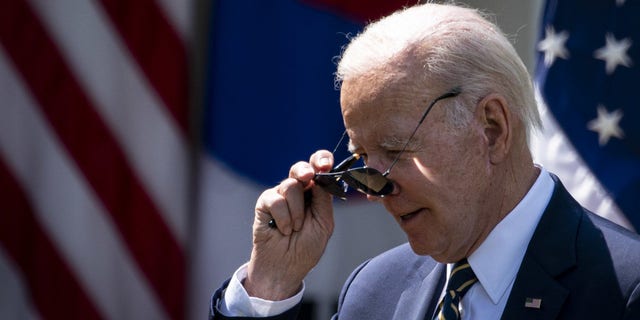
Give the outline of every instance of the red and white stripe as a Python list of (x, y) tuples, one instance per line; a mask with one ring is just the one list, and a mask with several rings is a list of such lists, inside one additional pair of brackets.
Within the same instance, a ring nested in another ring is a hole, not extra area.
[(115, 0), (85, 1), (13, 0), (4, 2), (0, 11), (0, 279), (5, 286), (0, 287), (0, 319), (183, 319), (186, 313), (186, 249), (188, 226), (189, 167), (187, 66), (186, 47), (189, 42), (191, 1)]

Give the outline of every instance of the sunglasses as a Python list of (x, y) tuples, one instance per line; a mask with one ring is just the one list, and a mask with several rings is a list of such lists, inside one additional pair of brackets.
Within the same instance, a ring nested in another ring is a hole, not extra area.
[[(455, 87), (432, 101), (427, 108), (410, 136), (387, 170), (383, 173), (375, 169), (366, 166), (355, 168), (350, 168), (359, 160), (360, 156), (356, 152), (341, 162), (329, 172), (323, 173), (316, 173), (314, 179), (315, 183), (322, 187), (325, 191), (344, 200), (346, 199), (346, 194), (349, 187), (368, 195), (383, 197), (393, 192), (394, 188), (392, 181), (387, 178), (393, 168), (405, 150), (430, 111), (437, 102), (441, 100), (457, 96), (461, 93), (460, 87)], [(346, 136), (346, 129), (333, 152), (334, 154)]]

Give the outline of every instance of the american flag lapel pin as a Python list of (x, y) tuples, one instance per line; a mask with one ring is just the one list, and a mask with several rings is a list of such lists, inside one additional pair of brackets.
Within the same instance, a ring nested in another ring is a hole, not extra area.
[(540, 309), (541, 307), (542, 299), (538, 298), (531, 298), (527, 297), (525, 303), (525, 307), (527, 308)]

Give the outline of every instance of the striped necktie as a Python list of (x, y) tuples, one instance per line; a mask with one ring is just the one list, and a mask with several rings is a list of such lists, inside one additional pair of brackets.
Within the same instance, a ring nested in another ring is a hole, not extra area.
[(462, 298), (474, 283), (478, 281), (466, 258), (454, 264), (454, 266), (450, 275), (445, 294), (438, 307), (439, 312), (437, 314), (435, 319), (440, 320), (446, 320), (461, 319), (459, 309), (459, 303)]

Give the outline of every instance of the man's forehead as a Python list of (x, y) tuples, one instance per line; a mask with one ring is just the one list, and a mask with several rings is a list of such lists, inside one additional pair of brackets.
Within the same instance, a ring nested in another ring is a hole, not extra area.
[(416, 74), (416, 70), (406, 70), (395, 68), (381, 66), (361, 75), (344, 80), (341, 85), (341, 101), (349, 103), (357, 102), (358, 103), (369, 104), (382, 99), (396, 99), (400, 98), (405, 99), (415, 99), (417, 93), (422, 96), (423, 88), (420, 79), (424, 78)]

